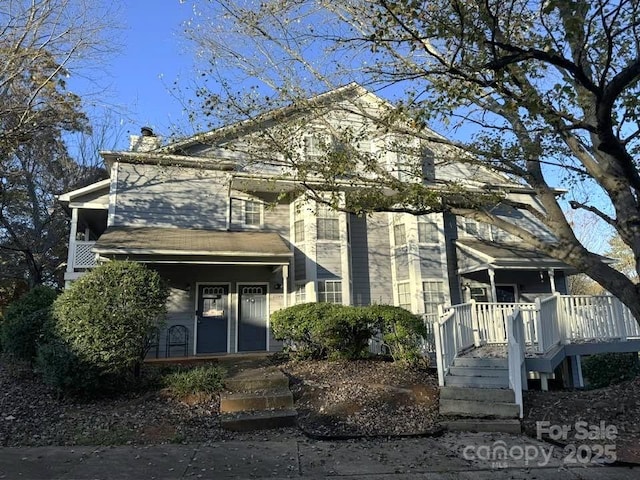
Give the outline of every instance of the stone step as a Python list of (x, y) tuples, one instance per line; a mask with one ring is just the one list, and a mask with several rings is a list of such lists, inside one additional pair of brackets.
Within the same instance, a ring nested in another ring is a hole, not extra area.
[(501, 418), (515, 418), (519, 417), (519, 408), (515, 403), (499, 402), (489, 402), (452, 399), (440, 399), (440, 414), (444, 415), (468, 417), (477, 417), (482, 418), (486, 417)]
[(485, 432), (499, 432), (516, 434), (520, 434), (522, 431), (521, 422), (516, 419), (490, 419), (468, 418), (461, 419), (447, 419), (440, 422), (443, 427), (450, 431)]
[(513, 390), (506, 388), (501, 389), (481, 388), (470, 388), (450, 386), (440, 387), (440, 399), (449, 399), (502, 402), (511, 403), (515, 402), (515, 394)]
[(247, 371), (226, 379), (224, 383), (227, 390), (234, 392), (249, 392), (267, 390), (271, 390), (288, 389), (289, 383), (289, 379), (281, 371), (266, 372), (262, 372), (257, 376), (255, 372)]
[(460, 367), (483, 368), (508, 368), (508, 360), (505, 358), (500, 358), (488, 357), (484, 358), (464, 356), (465, 357), (456, 357), (453, 362), (453, 366)]
[(508, 377), (483, 377), (473, 376), (451, 375), (445, 375), (445, 386), (452, 386), (476, 388), (499, 389), (509, 388), (509, 381)]
[(270, 429), (295, 426), (297, 422), (297, 412), (294, 410), (287, 409), (283, 410), (267, 410), (251, 412), (226, 413), (221, 415), (221, 424), (224, 429), (234, 431), (248, 431)]
[(278, 409), (293, 409), (293, 394), (287, 389), (281, 389), (279, 390), (269, 390), (252, 393), (247, 393), (241, 392), (237, 393), (223, 392), (220, 396), (220, 413), (247, 411)]
[(474, 367), (468, 367), (452, 366), (449, 370), (449, 375), (464, 376), (496, 377), (507, 377), (508, 379), (509, 372), (508, 368), (500, 368), (494, 367), (490, 368)]

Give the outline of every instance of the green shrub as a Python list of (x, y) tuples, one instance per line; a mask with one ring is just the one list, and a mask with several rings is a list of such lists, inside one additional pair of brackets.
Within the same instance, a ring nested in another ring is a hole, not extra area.
[(105, 389), (105, 380), (95, 368), (79, 360), (66, 344), (57, 340), (53, 340), (48, 343), (40, 345), (37, 350), (37, 355), (35, 361), (35, 370), (42, 376), (43, 382), (54, 388), (60, 393), (68, 393), (80, 396), (90, 396)]
[(325, 341), (319, 335), (319, 325), (328, 321), (338, 306), (330, 303), (306, 303), (293, 306), (274, 312), (270, 317), (270, 324), (275, 339), (288, 342), (288, 349), (295, 358), (325, 358), (327, 354)]
[(376, 332), (376, 326), (366, 307), (345, 306), (337, 305), (324, 322), (316, 326), (316, 332), (318, 336), (324, 343), (329, 358), (352, 360), (369, 357), (369, 341)]
[(45, 334), (44, 328), (49, 325), (50, 315), (50, 309), (57, 295), (56, 291), (49, 287), (37, 286), (20, 299), (9, 306), (0, 327), (0, 338), (3, 351), (16, 359), (30, 361), (35, 357), (38, 343), (42, 341)]
[(352, 307), (326, 303), (307, 303), (280, 310), (271, 315), (271, 325), (275, 338), (289, 342), (288, 350), (296, 358), (336, 358), (353, 359), (362, 358), (368, 355), (368, 342), (376, 330), (376, 326), (368, 315), (367, 309), (363, 307)]
[(183, 396), (191, 394), (204, 393), (214, 393), (222, 390), (224, 385), (223, 381), (225, 374), (224, 370), (218, 366), (214, 365), (205, 365), (191, 368), (186, 370), (169, 373), (165, 375), (163, 383), (170, 392), (177, 396)]
[(92, 370), (107, 378), (126, 378), (131, 372), (137, 372), (148, 347), (148, 340), (162, 320), (165, 312), (168, 289), (158, 274), (139, 263), (120, 261), (112, 261), (99, 266), (72, 284), (54, 303), (55, 333), (82, 365), (89, 365)]
[(382, 335), (383, 343), (388, 349), (394, 361), (409, 364), (413, 364), (423, 359), (421, 352), (423, 339), (427, 334), (427, 330), (422, 319), (418, 316), (400, 307), (385, 305), (374, 305), (367, 308), (368, 314), (370, 321), (378, 326), (379, 330)]
[(587, 380), (590, 387), (595, 388), (600, 388), (624, 381), (633, 379), (640, 374), (640, 365), (637, 353), (603, 353), (583, 358), (582, 366), (584, 375)]

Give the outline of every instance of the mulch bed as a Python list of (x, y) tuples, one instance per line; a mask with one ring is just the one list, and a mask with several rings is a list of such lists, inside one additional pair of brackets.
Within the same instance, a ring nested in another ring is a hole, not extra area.
[(436, 430), (436, 419), (438, 412), (438, 387), (435, 372), (426, 368), (407, 369), (390, 362), (370, 361), (302, 362), (289, 362), (280, 367), (290, 378), (291, 389), (294, 395), (299, 425), (307, 434), (324, 437), (379, 436), (428, 434)]
[[(302, 436), (301, 430), (294, 429), (249, 433), (228, 432), (221, 429), (219, 419), (219, 395), (207, 395), (176, 399), (159, 390), (153, 390), (90, 401), (59, 398), (34, 375), (27, 366), (17, 366), (0, 362), (0, 446), (96, 445), (180, 443), (206, 442), (228, 439), (255, 439), (281, 437), (291, 438)], [(290, 378), (302, 429), (312, 435), (331, 436), (389, 435), (422, 433), (432, 429), (437, 412), (437, 381), (430, 370), (406, 370), (388, 362), (362, 361), (358, 362), (285, 362), (278, 365)], [(273, 361), (242, 366), (246, 368), (273, 368)]]
[[(594, 451), (598, 445), (614, 444), (617, 459), (624, 462), (640, 463), (640, 378), (604, 388), (591, 390), (569, 390), (544, 392), (536, 391), (525, 392), (525, 411), (524, 428), (527, 434), (537, 437), (536, 421), (548, 421), (551, 425), (566, 426), (570, 427), (567, 438), (558, 440), (560, 444), (579, 446), (583, 445), (583, 452)], [(607, 426), (614, 426), (618, 432), (617, 438), (613, 441), (605, 439), (576, 439), (576, 422), (586, 422), (587, 426), (600, 426), (602, 421)]]

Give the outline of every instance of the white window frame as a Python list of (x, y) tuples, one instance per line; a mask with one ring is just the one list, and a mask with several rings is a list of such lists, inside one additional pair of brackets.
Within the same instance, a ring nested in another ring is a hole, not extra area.
[[(316, 236), (317, 240), (326, 241), (340, 241), (341, 237), (339, 212), (328, 205), (321, 203), (317, 203), (316, 208)], [(321, 232), (327, 233), (326, 224), (330, 221), (336, 228), (331, 227), (331, 232), (335, 232), (337, 235), (336, 237), (326, 238), (326, 235), (321, 235)], [(321, 229), (321, 224), (326, 228)]]
[[(343, 304), (342, 284), (342, 280), (318, 280), (318, 290), (317, 294), (318, 302), (330, 303), (337, 304)], [(333, 285), (332, 289), (330, 292), (326, 289), (328, 285)], [(334, 297), (329, 301), (329, 295)], [(339, 301), (335, 301), (337, 300), (336, 296), (339, 295)], [(338, 288), (336, 290), (336, 284)]]
[[(264, 220), (264, 206), (262, 202), (258, 200), (247, 199), (243, 199), (243, 209), (242, 213), (243, 215), (242, 222), (244, 226), (252, 228), (259, 228), (263, 226)], [(258, 214), (259, 222), (258, 224), (252, 223), (247, 223), (247, 215), (255, 215), (256, 213)], [(257, 205), (257, 212), (251, 211), (247, 208), (249, 204), (253, 205)]]
[[(437, 315), (438, 311), (438, 305), (442, 305), (445, 300), (445, 282), (441, 279), (430, 279), (426, 278), (422, 280), (421, 288), (422, 290), (422, 300), (424, 312), (427, 315)], [(435, 292), (425, 289), (425, 285), (430, 285), (433, 284), (439, 284), (439, 290)], [(430, 297), (430, 301), (427, 302), (426, 297), (427, 292), (431, 296), (435, 294), (440, 297), (434, 302)], [(427, 308), (428, 304), (430, 306), (435, 306), (435, 308)]]
[(398, 282), (396, 286), (396, 290), (398, 302), (398, 306), (406, 309), (407, 310), (412, 311), (412, 302), (411, 283), (408, 281), (404, 281), (402, 282)]
[[(440, 235), (439, 229), (439, 225), (437, 220), (429, 218), (425, 215), (417, 217), (417, 225), (418, 243), (423, 244), (438, 244)], [(420, 228), (422, 224), (434, 227), (433, 228), (433, 234), (430, 239), (421, 238), (421, 228)]]
[(304, 303), (307, 303), (306, 294), (306, 281), (295, 282), (294, 289), (294, 304), (296, 305)]

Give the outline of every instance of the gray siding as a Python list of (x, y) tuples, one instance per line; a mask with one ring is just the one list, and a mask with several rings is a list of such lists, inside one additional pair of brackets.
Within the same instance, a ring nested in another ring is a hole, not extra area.
[(227, 205), (227, 191), (226, 184), (229, 176), (223, 172), (202, 170), (193, 168), (146, 165), (120, 164), (118, 173), (116, 207), (114, 221), (115, 225), (221, 229), (226, 229)]
[(278, 232), (284, 239), (289, 239), (290, 235), (290, 209), (289, 204), (279, 203), (274, 206), (269, 205), (265, 207), (264, 216), (264, 228), (268, 230)]
[(294, 277), (296, 281), (306, 280), (306, 256), (304, 252), (297, 248), (294, 248), (294, 270), (295, 272)]
[(355, 305), (369, 305), (371, 301), (370, 269), (369, 262), (369, 248), (367, 232), (367, 218), (351, 215), (350, 218), (350, 229), (351, 237), (350, 246), (352, 273), (352, 283), (353, 301)]
[(441, 260), (441, 251), (440, 247), (436, 245), (437, 246), (423, 246), (419, 248), (421, 276), (424, 278), (443, 278), (443, 266)]
[(396, 248), (394, 252), (396, 278), (398, 281), (409, 280), (409, 264), (407, 247), (403, 247), (399, 248)]
[(334, 279), (342, 277), (341, 266), (341, 260), (340, 243), (330, 243), (318, 242), (316, 248), (317, 278), (320, 279)]

